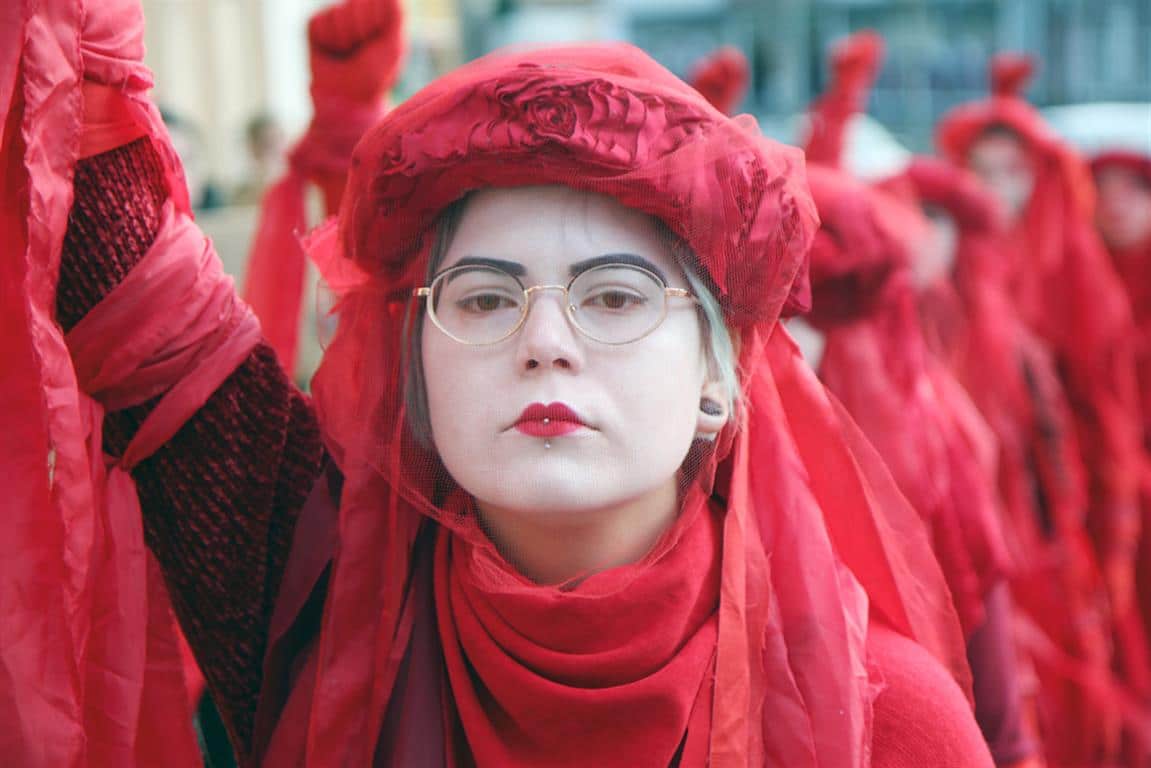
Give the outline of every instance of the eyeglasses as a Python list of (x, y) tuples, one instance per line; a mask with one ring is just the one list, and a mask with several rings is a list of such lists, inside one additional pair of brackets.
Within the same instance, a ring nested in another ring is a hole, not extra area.
[(644, 268), (623, 264), (606, 264), (583, 271), (565, 285), (540, 285), (525, 287), (517, 277), (503, 270), (491, 266), (467, 265), (450, 268), (438, 274), (429, 286), (414, 289), (413, 296), (426, 298), (427, 314), (438, 328), (455, 341), (470, 345), (490, 345), (509, 338), (523, 326), (529, 312), (532, 294), (549, 290), (564, 291), (566, 315), (578, 331), (595, 341), (611, 345), (621, 345), (638, 341), (653, 332), (667, 316), (669, 299), (678, 298), (699, 302), (687, 289), (669, 287), (661, 277)]

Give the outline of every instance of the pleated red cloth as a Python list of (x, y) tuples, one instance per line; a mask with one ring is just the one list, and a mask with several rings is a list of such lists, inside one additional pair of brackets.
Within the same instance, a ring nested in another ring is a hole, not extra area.
[[(25, 766), (199, 765), (176, 627), (159, 570), (145, 547), (136, 490), (128, 472), (173, 434), (255, 342), (259, 329), (242, 310), (231, 313), (233, 295), (188, 219), (187, 194), (180, 167), (155, 108), (144, 96), (152, 81), (143, 63), (143, 19), (135, 2), (104, 2), (97, 14), (77, 3), (6, 4), (3, 22), (3, 125), (5, 293), (0, 304), (7, 319), (1, 355), (7, 362), (0, 388), (15, 417), (7, 420), (2, 458), (12, 512), (3, 569), (4, 638), (0, 644), (6, 676), (0, 691), (0, 706), (7, 723), (0, 740), (6, 761)], [(144, 280), (166, 279), (164, 287), (137, 301), (125, 299), (93, 311), (65, 338), (54, 319), (53, 298), (76, 161), (144, 136), (151, 138), (163, 159), (171, 198), (162, 235), (139, 274), (122, 286), (125, 293)], [(122, 457), (103, 455), (103, 411), (165, 394), (155, 412)], [(194, 339), (200, 352), (187, 352)]]

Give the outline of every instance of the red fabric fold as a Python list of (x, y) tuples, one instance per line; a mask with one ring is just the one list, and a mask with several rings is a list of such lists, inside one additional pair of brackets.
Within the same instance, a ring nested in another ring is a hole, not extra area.
[(826, 332), (826, 346), (819, 368), (820, 376), (884, 457), (903, 493), (931, 528), (935, 546), (965, 631), (971, 633), (983, 620), (983, 597), (1004, 574), (1008, 563), (993, 490), (993, 473), (985, 457), (991, 449), (987, 428), (951, 374), (931, 361), (920, 330), (904, 241), (920, 226), (914, 211), (831, 170), (811, 169), (812, 191), (821, 215), (824, 237), (812, 251), (813, 309), (809, 319)]

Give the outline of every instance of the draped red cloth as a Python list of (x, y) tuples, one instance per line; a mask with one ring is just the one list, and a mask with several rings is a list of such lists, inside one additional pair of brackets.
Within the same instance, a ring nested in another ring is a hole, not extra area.
[[(257, 325), (242, 312), (230, 313), (231, 290), (211, 258), (187, 260), (197, 249), (206, 254), (203, 237), (188, 224), (187, 194), (178, 162), (154, 106), (144, 97), (152, 81), (142, 62), (143, 19), (133, 2), (104, 3), (98, 14), (73, 3), (7, 4), (3, 13), (4, 194), (5, 292), (0, 305), (6, 318), (2, 357), (8, 361), (0, 387), (15, 416), (5, 424), (2, 460), (13, 504), (1, 582), (6, 593), (0, 651), (7, 674), (0, 691), (5, 759), (21, 765), (194, 765), (199, 763), (176, 628), (158, 567), (145, 548), (135, 489), (128, 472), (174, 433), (257, 339)], [(151, 137), (164, 160), (172, 202), (163, 233), (137, 280), (168, 280), (151, 298), (100, 307), (65, 337), (55, 323), (53, 298), (75, 161), (143, 136)], [(102, 438), (103, 410), (164, 394), (155, 412), (122, 457), (105, 456)], [(194, 341), (203, 354), (189, 354), (187, 345)]]
[[(1049, 350), (1022, 321), (1008, 288), (1009, 265), (1003, 258), (998, 210), (992, 197), (971, 174), (941, 160), (917, 157), (904, 176), (923, 204), (940, 207), (954, 220), (960, 232), (951, 280), (931, 287), (920, 297), (919, 310), (933, 350), (964, 385), (997, 437), (999, 490), (1008, 545), (1012, 555), (1011, 583), (1014, 600), (1027, 629), (1018, 635), (1039, 679), (1036, 706), (1048, 760), (1054, 765), (1092, 764), (1115, 749), (1113, 737), (1120, 715), (1115, 703), (1123, 697), (1111, 675), (1107, 615), (1098, 563), (1085, 531), (1086, 484), (1070, 409)], [(1141, 716), (1133, 709), (1127, 719)]]
[[(443, 77), (390, 113), (359, 145), (338, 227), (317, 232), (310, 245), (325, 280), (339, 296), (340, 327), (314, 384), (326, 441), (343, 477), (338, 539), (318, 643), (300, 668), (263, 755), (315, 765), (403, 764), (403, 744), (417, 721), (430, 728), (418, 754), (431, 764), (532, 765), (546, 751), (552, 764), (624, 764), (619, 755), (663, 760), (681, 745), (683, 765), (867, 766), (872, 750), (873, 701), (883, 686), (868, 658), (869, 617), (922, 644), (966, 687), (961, 634), (924, 531), (871, 448), (811, 374), (776, 321), (783, 309), (798, 306), (804, 290), (795, 286), (815, 222), (798, 153), (765, 140), (751, 119), (729, 120), (634, 47), (606, 45), (494, 54)], [(407, 428), (404, 388), (412, 288), (424, 284), (432, 226), (444, 207), (472, 188), (557, 183), (603, 193), (658, 218), (690, 245), (739, 337), (746, 414), (691, 459), (682, 515), (644, 559), (565, 588), (531, 585), (499, 555), (436, 458)], [(596, 719), (627, 711), (627, 728), (598, 729), (593, 739), (557, 716), (572, 708)], [(420, 659), (443, 653), (443, 678), (414, 678)], [(960, 759), (981, 764), (987, 758), (976, 738)], [(427, 574), (427, 531), (433, 532), (436, 579)], [(437, 626), (426, 626), (426, 600), (436, 600)]]
[(888, 464), (901, 490), (932, 529), (934, 546), (965, 630), (971, 632), (984, 620), (983, 597), (1004, 576), (1008, 561), (992, 483), (995, 448), (991, 436), (961, 387), (929, 355), (920, 330), (904, 241), (919, 227), (914, 210), (838, 172), (817, 166), (808, 169), (812, 192), (821, 216), (821, 229), (811, 253), (813, 308), (808, 320), (826, 333), (826, 346), (819, 367), (820, 377), (856, 420)]
[(740, 49), (733, 46), (723, 46), (696, 63), (693, 68), (689, 80), (690, 84), (714, 107), (725, 114), (733, 114), (745, 96), (749, 85), (750, 69), (746, 58)]
[(267, 190), (261, 204), (261, 212), (244, 280), (244, 297), (260, 319), (264, 334), (289, 373), (295, 372), (307, 258), (299, 241), (309, 227), (306, 212), (306, 191), (309, 183), (320, 187), (328, 216), (338, 209), (354, 146), (366, 130), (380, 119), (386, 108), (385, 97), (398, 78), (403, 53), (402, 10), (397, 0), (349, 0), (329, 7), (313, 16), (308, 25), (309, 56), (312, 74), (311, 95), (315, 113), (307, 131), (290, 152), (287, 173)]
[[(1136, 329), (1135, 344), (1136, 368), (1143, 421), (1144, 461), (1141, 478), (1142, 516), (1143, 522), (1135, 581), (1144, 637), (1151, 636), (1151, 278), (1151, 235), (1143, 241), (1126, 248), (1110, 248), (1110, 256), (1132, 304)], [(1096, 173), (1110, 167), (1125, 168), (1139, 175), (1147, 184), (1151, 184), (1151, 157), (1131, 150), (1111, 150), (1097, 155), (1091, 159), (1092, 170)], [(1144, 680), (1141, 687), (1145, 695), (1151, 693), (1151, 680)]]

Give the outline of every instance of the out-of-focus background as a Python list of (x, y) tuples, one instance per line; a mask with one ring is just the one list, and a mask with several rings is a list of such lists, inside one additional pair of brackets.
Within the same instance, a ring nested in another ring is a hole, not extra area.
[[(751, 88), (738, 111), (756, 114), (765, 132), (785, 140), (794, 139), (796, 117), (825, 85), (828, 47), (843, 36), (862, 27), (879, 31), (887, 41), (887, 54), (867, 111), (905, 145), (916, 152), (930, 150), (933, 125), (949, 107), (987, 94), (987, 61), (996, 50), (1015, 50), (1035, 54), (1041, 65), (1027, 95), (1040, 106), (1117, 101), (1151, 102), (1151, 3), (1146, 0), (405, 0), (407, 56), (392, 102), (397, 102), (456, 65), (508, 43), (604, 39), (631, 40), (682, 77), (696, 60), (724, 43), (740, 47), (751, 64)], [(229, 271), (241, 276), (262, 188), (281, 171), (283, 152), (306, 127), (311, 113), (305, 28), (308, 15), (327, 4), (324, 0), (144, 0), (149, 64), (156, 74), (155, 98), (164, 111), (188, 170), (201, 224), (213, 238)], [(301, 376), (314, 364), (318, 352), (313, 343), (300, 362)]]

